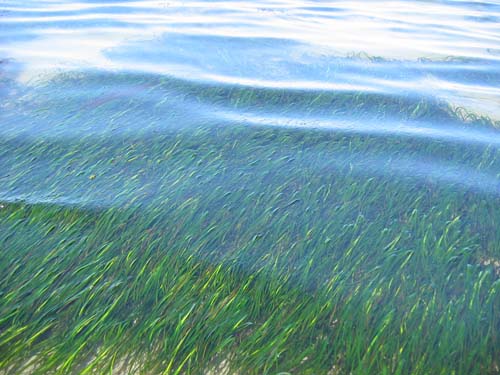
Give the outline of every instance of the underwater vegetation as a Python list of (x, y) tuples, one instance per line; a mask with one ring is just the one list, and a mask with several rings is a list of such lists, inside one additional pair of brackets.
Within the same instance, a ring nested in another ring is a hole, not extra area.
[[(237, 86), (197, 85), (153, 75), (89, 73), (62, 74), (42, 86), (4, 98), (0, 139), (0, 374), (498, 374), (500, 366), (500, 157), (498, 123), (431, 99), (351, 92), (267, 90)], [(297, 112), (317, 118), (351, 117), (354, 125), (345, 124), (335, 130), (272, 125), (276, 118), (294, 119)], [(276, 117), (261, 118), (272, 109)]]
[(377, 374), (500, 375), (500, 3), (492, 1), (275, 1), (5, 0), (0, 3), (0, 375), (130, 374), (135, 375), (366, 375)]

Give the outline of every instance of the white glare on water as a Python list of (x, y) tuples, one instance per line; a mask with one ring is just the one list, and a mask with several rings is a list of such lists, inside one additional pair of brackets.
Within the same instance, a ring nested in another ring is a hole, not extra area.
[[(1, 55), (15, 59), (24, 66), (20, 79), (25, 82), (56, 69), (102, 68), (115, 70), (142, 70), (190, 79), (264, 87), (294, 87), (331, 90), (347, 89), (383, 92), (398, 90), (432, 96), (496, 119), (500, 117), (500, 4), (494, 2), (430, 1), (376, 1), (364, 2), (342, 1), (184, 1), (132, 1), (110, 2), (88, 1), (79, 2), (65, 1), (7, 1), (3, 3), (0, 18), (2, 32)], [(379, 58), (377, 62), (367, 61), (365, 65), (343, 63), (337, 60), (351, 56)], [(431, 67), (431, 62), (438, 64), (438, 68)]]

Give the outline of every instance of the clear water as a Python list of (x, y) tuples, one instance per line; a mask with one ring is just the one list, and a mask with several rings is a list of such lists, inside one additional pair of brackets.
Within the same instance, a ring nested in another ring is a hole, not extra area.
[(500, 374), (500, 13), (500, 1), (314, 1), (310, 0), (240, 1), (0, 0), (0, 374), (138, 373), (157, 374)]
[[(340, 1), (15, 1), (4, 0), (0, 9), (1, 98), (0, 135), (16, 152), (4, 152), (0, 162), (6, 172), (0, 180), (0, 197), (5, 200), (64, 201), (109, 204), (118, 202), (110, 181), (80, 183), (74, 175), (58, 171), (58, 184), (48, 184), (46, 173), (63, 155), (40, 155), (30, 163), (27, 152), (12, 145), (14, 141), (33, 145), (42, 140), (58, 140), (69, 146), (82, 139), (94, 144), (119, 137), (126, 139), (193, 127), (217, 125), (255, 127), (311, 128), (333, 133), (384, 138), (392, 137), (453, 146), (468, 151), (461, 155), (423, 154), (405, 152), (369, 154), (364, 149), (351, 163), (352, 167), (366, 174), (396, 175), (458, 185), (493, 194), (500, 193), (498, 161), (494, 156), (479, 165), (470, 161), (491, 147), (496, 153), (500, 144), (500, 131), (493, 126), (478, 126), (467, 119), (488, 117), (494, 123), (500, 119), (500, 3), (493, 1), (381, 1), (360, 2)], [(446, 105), (461, 116), (455, 117), (444, 114)], [(150, 170), (147, 179), (153, 183), (160, 177)], [(336, 163), (343, 165), (346, 155), (333, 158)], [(106, 174), (97, 165), (90, 174)]]

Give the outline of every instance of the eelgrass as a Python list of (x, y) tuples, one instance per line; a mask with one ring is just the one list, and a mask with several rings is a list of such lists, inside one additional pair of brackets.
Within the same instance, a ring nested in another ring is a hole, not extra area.
[[(70, 79), (46, 88), (39, 97), (28, 96), (10, 111), (0, 144), (1, 185), (4, 197), (0, 214), (0, 367), (5, 374), (96, 373), (195, 374), (226, 372), (244, 374), (492, 374), (500, 372), (500, 278), (494, 264), (482, 262), (483, 258), (500, 259), (500, 190), (490, 183), (487, 190), (477, 176), (500, 177), (499, 147), (437, 140), (318, 131), (218, 125), (214, 119), (178, 125), (175, 112), (162, 111), (160, 97), (151, 102), (138, 100), (138, 94), (89, 100), (60, 98), (48, 104), (45, 93), (75, 83)], [(265, 108), (286, 103), (301, 109), (313, 100), (312, 108), (317, 111), (358, 109), (379, 118), (419, 116), (464, 127), (492, 126), (479, 118), (467, 124), (443, 104), (418, 99), (413, 107), (404, 101), (384, 100), (355, 94), (324, 99), (304, 93), (265, 93), (255, 90), (212, 88), (196, 94), (180, 84), (145, 79), (142, 93), (165, 93), (166, 103), (196, 98), (232, 107)], [(51, 122), (34, 137), (27, 136), (33, 129)], [(105, 79), (115, 86), (121, 76)], [(91, 83), (95, 76), (83, 76), (82, 82)], [(451, 172), (442, 169), (448, 165), (461, 167)], [(414, 160), (429, 161), (428, 170)]]

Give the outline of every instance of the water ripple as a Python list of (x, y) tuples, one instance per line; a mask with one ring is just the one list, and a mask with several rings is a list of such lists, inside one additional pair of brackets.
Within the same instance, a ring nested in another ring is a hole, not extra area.
[[(145, 185), (161, 184), (168, 169), (158, 170), (144, 165), (112, 172), (124, 174), (90, 182), (54, 169), (60, 183), (48, 188), (50, 165), (64, 165), (64, 155), (31, 157), (39, 142), (63, 142), (61, 149), (77, 153), (114, 139), (126, 144), (130, 139), (143, 140), (173, 132), (203, 128), (274, 129), (281, 126), (280, 132), (322, 131), (340, 139), (358, 136), (360, 148), (325, 157), (327, 167), (350, 168), (369, 175), (427, 180), (498, 195), (498, 160), (500, 105), (500, 3), (477, 1), (372, 1), (369, 6), (361, 2), (289, 0), (247, 1), (31, 1), (5, 0), (0, 7), (0, 46), (1, 66), (0, 142), (22, 141), (32, 145), (4, 152), (0, 164), (17, 176), (15, 180), (0, 179), (0, 199), (112, 204), (134, 171), (150, 171)], [(317, 162), (299, 162), (296, 168), (322, 170)], [(143, 194), (141, 185), (137, 185), (123, 201)], [(399, 148), (383, 152), (392, 139)], [(423, 148), (414, 154), (415, 143)], [(94, 160), (99, 171), (101, 161)], [(234, 177), (242, 171), (234, 168)], [(458, 151), (467, 146), (467, 153)]]
[(4, 1), (0, 12), (1, 54), (14, 58), (25, 66), (20, 78), (26, 82), (39, 75), (57, 69), (103, 68), (112, 70), (153, 72), (190, 80), (257, 87), (316, 89), (335, 91), (350, 90), (385, 93), (412, 92), (445, 100), (455, 106), (464, 107), (477, 113), (500, 119), (500, 25), (500, 4), (492, 2), (471, 1), (409, 2), (371, 2), (370, 6), (350, 1), (317, 2), (313, 1), (275, 0), (250, 2), (242, 1), (78, 1), (28, 1), (24, 2)]

